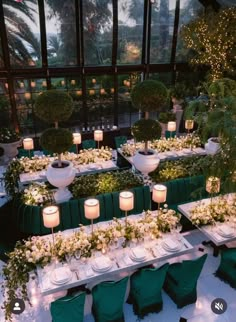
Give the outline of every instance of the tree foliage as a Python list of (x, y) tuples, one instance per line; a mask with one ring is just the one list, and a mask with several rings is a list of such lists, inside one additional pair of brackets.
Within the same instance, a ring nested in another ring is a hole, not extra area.
[(205, 14), (199, 17), (183, 27), (181, 33), (187, 48), (191, 48), (195, 52), (195, 56), (189, 61), (195, 65), (205, 65), (210, 67), (210, 79), (215, 80), (223, 77), (224, 73), (227, 72), (231, 74), (235, 74), (235, 46), (236, 30), (235, 26), (236, 22), (236, 7), (223, 9), (218, 12), (209, 11)]

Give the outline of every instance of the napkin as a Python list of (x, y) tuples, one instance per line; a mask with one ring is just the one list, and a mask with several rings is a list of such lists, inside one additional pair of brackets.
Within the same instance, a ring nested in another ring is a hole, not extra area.
[(169, 236), (169, 238), (167, 238), (164, 240), (164, 244), (170, 249), (176, 249), (177, 248), (176, 241), (172, 240)]
[(140, 247), (134, 247), (136, 248), (132, 248), (132, 253), (135, 258), (144, 258), (146, 256), (146, 252), (144, 248)]
[(68, 279), (68, 273), (69, 273), (68, 269), (64, 267), (59, 267), (61, 268), (56, 268), (53, 273), (53, 274), (55, 281), (59, 282), (64, 281)]
[(100, 256), (100, 257), (95, 258), (94, 262), (95, 266), (99, 269), (104, 269), (110, 266), (111, 264), (110, 259), (108, 257), (104, 256)]
[(225, 235), (228, 236), (228, 235), (232, 235), (234, 232), (234, 231), (231, 227), (224, 225), (223, 225), (219, 227), (219, 231)]

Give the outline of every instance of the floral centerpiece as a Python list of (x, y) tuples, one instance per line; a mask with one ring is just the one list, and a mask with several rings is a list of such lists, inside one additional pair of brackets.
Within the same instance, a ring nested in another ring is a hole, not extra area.
[(18, 133), (11, 129), (7, 128), (1, 128), (0, 131), (0, 143), (4, 143), (6, 144), (15, 142), (20, 140), (21, 139)]
[(68, 160), (73, 162), (74, 165), (85, 165), (85, 164), (101, 162), (107, 161), (112, 159), (112, 149), (108, 147), (103, 147), (103, 146), (99, 149), (88, 149), (80, 150), (79, 154), (72, 153), (68, 153), (70, 152), (64, 154), (64, 159)]
[[(79, 230), (70, 235), (63, 236), (60, 232), (55, 235), (55, 242), (53, 252), (54, 258), (57, 257), (59, 261), (64, 261), (67, 255), (74, 256), (78, 250), (82, 258), (91, 257), (93, 252), (106, 250), (120, 238), (124, 239), (123, 248), (130, 242), (136, 243), (145, 237), (156, 238), (160, 237), (162, 232), (167, 232), (179, 221), (180, 217), (172, 210), (168, 210), (166, 205), (157, 215), (157, 212), (146, 211), (140, 219), (140, 217), (134, 218), (133, 216), (126, 221), (121, 219), (116, 218), (104, 227), (95, 229), (93, 234), (86, 232), (85, 228), (81, 225)], [(39, 237), (35, 236), (17, 243), (15, 249), (9, 255), (9, 260), (3, 269), (4, 279), (3, 285), (5, 317), (6, 321), (12, 321), (11, 301), (17, 296), (25, 301), (29, 301), (27, 290), (27, 284), (29, 280), (29, 273), (33, 270), (35, 270), (37, 266), (44, 267), (52, 261), (52, 245), (51, 236)]]
[[(194, 148), (199, 147), (201, 146), (201, 142), (200, 137), (193, 133), (189, 134), (191, 135), (171, 138), (165, 139), (167, 138), (162, 138), (158, 140), (155, 140), (150, 143), (150, 147), (158, 152), (163, 152), (175, 150), (177, 151), (181, 150), (185, 148)], [(124, 155), (124, 156), (129, 157), (134, 156), (134, 155), (138, 149), (142, 148), (143, 144), (143, 143), (138, 142), (135, 144), (127, 144), (122, 145), (121, 150)]]
[(190, 210), (190, 218), (193, 224), (198, 226), (215, 224), (213, 223), (217, 222), (224, 222), (227, 216), (235, 216), (236, 218), (236, 201), (230, 202), (225, 198), (223, 197), (218, 197), (208, 204), (204, 202), (200, 201), (196, 206), (191, 209)]

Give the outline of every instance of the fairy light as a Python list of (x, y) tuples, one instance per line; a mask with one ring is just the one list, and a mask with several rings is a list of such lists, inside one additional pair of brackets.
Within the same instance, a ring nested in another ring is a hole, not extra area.
[(211, 73), (211, 77), (213, 81), (222, 77), (225, 71), (231, 72), (234, 70), (232, 64), (232, 59), (230, 58), (233, 54), (235, 33), (232, 30), (232, 26), (235, 25), (236, 19), (236, 8), (232, 7), (233, 8), (227, 8), (214, 15), (208, 16), (204, 18), (200, 18), (193, 21), (189, 24), (183, 27), (183, 37), (187, 48), (191, 48), (197, 53), (197, 57), (191, 59), (191, 63), (195, 65), (206, 65), (210, 66)]

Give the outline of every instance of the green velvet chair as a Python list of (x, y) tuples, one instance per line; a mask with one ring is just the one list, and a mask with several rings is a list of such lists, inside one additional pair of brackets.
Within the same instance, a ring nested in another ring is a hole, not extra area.
[(126, 143), (127, 143), (127, 137), (125, 136), (117, 136), (113, 139), (115, 139), (115, 143), (116, 149), (120, 148), (120, 146)]
[(169, 266), (167, 273), (166, 278), (164, 285), (164, 289), (166, 292), (176, 304), (179, 309), (189, 304), (196, 302), (197, 298), (197, 282), (204, 264), (208, 254), (206, 254), (195, 260), (187, 260), (180, 263), (175, 263)]
[(96, 148), (96, 144), (95, 140), (91, 139), (90, 140), (86, 140), (82, 141), (82, 149), (94, 149)]
[(87, 293), (83, 292), (76, 296), (67, 296), (60, 298), (50, 304), (50, 310), (52, 318), (52, 322), (83, 322), (84, 312), (84, 307), (86, 294)]
[(221, 252), (221, 260), (218, 268), (215, 274), (218, 277), (222, 280), (227, 283), (232, 287), (236, 289), (236, 248), (231, 248), (227, 249), (222, 249)]
[(158, 268), (145, 268), (140, 270), (136, 272), (131, 276), (130, 283), (130, 288), (129, 303), (132, 303), (134, 312), (139, 318), (143, 318), (146, 315), (150, 313), (157, 312), (161, 311), (163, 306), (162, 295), (162, 289), (165, 279), (167, 270), (168, 270), (169, 265), (168, 263)]
[(92, 310), (95, 322), (125, 322), (124, 318), (123, 309), (125, 296), (126, 292), (127, 284), (129, 277), (127, 276), (119, 281), (113, 282), (103, 282), (95, 286), (92, 290), (92, 295), (93, 299)]

